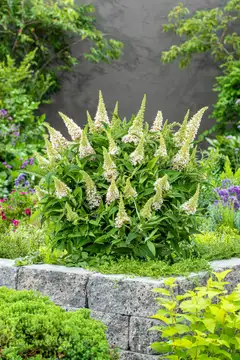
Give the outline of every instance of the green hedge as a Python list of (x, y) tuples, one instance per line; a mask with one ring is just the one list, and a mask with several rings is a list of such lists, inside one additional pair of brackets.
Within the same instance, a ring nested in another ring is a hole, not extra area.
[(4, 288), (0, 288), (0, 358), (3, 360), (20, 360), (24, 359), (47, 360), (67, 359), (76, 360), (104, 360), (117, 359), (111, 354), (105, 333), (105, 326), (101, 323), (90, 318), (90, 312), (86, 309), (82, 309), (75, 312), (68, 312), (52, 303), (49, 299), (31, 291), (17, 291)]

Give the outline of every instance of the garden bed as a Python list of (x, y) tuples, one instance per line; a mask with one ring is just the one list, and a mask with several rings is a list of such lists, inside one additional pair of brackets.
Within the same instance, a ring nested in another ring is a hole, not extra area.
[[(159, 337), (153, 332), (147, 331), (156, 322), (149, 317), (157, 312), (158, 306), (155, 301), (156, 294), (151, 291), (157, 287), (165, 287), (163, 278), (158, 280), (145, 277), (129, 277), (125, 275), (107, 275), (91, 272), (85, 269), (51, 265), (36, 265), (16, 267), (13, 260), (0, 259), (0, 285), (19, 290), (28, 289), (37, 290), (51, 298), (57, 304), (69, 310), (73, 310), (85, 307), (90, 309), (94, 318), (101, 320), (108, 326), (108, 337), (110, 344), (120, 348), (121, 354), (121, 360), (152, 360), (160, 358), (152, 352), (149, 345)], [(240, 280), (240, 258), (233, 258), (228, 260), (214, 261), (210, 263), (213, 271), (221, 271), (228, 268), (233, 270), (226, 278), (229, 283), (228, 287), (231, 291)], [(186, 290), (195, 288), (196, 284), (203, 285), (209, 276), (209, 272), (191, 273), (188, 277), (177, 277), (178, 286), (176, 292), (182, 295)]]

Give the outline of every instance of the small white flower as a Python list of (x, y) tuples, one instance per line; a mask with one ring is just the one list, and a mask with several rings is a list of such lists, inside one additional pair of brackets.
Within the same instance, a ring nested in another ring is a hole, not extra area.
[(158, 111), (157, 115), (150, 130), (150, 132), (157, 132), (161, 130), (163, 122), (163, 116), (161, 111)]

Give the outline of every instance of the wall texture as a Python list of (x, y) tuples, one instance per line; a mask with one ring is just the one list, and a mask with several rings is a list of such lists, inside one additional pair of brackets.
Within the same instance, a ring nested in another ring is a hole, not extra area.
[[(62, 78), (62, 90), (53, 96), (53, 103), (43, 108), (47, 113), (48, 119), (56, 128), (63, 129), (62, 123), (56, 111), (61, 111), (73, 118), (80, 124), (84, 124), (86, 120), (86, 109), (94, 116), (96, 109), (98, 90), (102, 89), (108, 109), (112, 112), (116, 99), (120, 102), (120, 116), (130, 116), (138, 110), (143, 94), (147, 93), (148, 99), (147, 119), (151, 122), (158, 110), (162, 110), (165, 117), (172, 121), (182, 121), (184, 114), (189, 107), (193, 112), (204, 106), (213, 104), (216, 96), (212, 91), (214, 79), (218, 72), (215, 64), (205, 55), (197, 57), (190, 68), (183, 70), (179, 70), (177, 64), (162, 65), (160, 61), (161, 51), (168, 49), (171, 44), (176, 43), (177, 39), (171, 34), (162, 33), (162, 25), (167, 22), (167, 16), (169, 12), (178, 2), (177, 0), (85, 0), (81, 2), (92, 2), (97, 8), (97, 23), (104, 33), (123, 42), (125, 46), (121, 60), (110, 65), (103, 64), (99, 65), (89, 63), (81, 59), (82, 45), (75, 46), (72, 50), (80, 62), (74, 69), (71, 74), (65, 74)], [(226, 0), (183, 0), (183, 3), (193, 10), (204, 8), (212, 8), (223, 4)], [(203, 128), (211, 127), (206, 114), (203, 124)]]
[[(150, 278), (132, 277), (125, 275), (104, 275), (79, 268), (67, 268), (62, 266), (44, 265), (34, 265), (15, 268), (13, 261), (0, 259), (0, 285), (19, 290), (37, 290), (50, 297), (58, 305), (70, 310), (86, 307), (90, 309), (93, 317), (104, 322), (108, 329), (107, 336), (110, 344), (120, 349), (120, 360), (156, 360), (160, 357), (154, 354), (150, 347), (151, 343), (158, 340), (158, 334), (153, 331), (149, 332), (148, 329), (157, 324), (156, 320), (151, 319), (150, 316), (156, 314), (158, 307), (155, 298), (159, 294), (153, 293), (152, 289), (165, 287), (164, 279), (156, 280)], [(225, 277), (228, 282), (227, 290), (231, 291), (240, 281), (240, 258), (211, 262), (212, 270), (219, 272), (227, 269), (233, 270)], [(205, 284), (210, 274), (204, 273), (193, 274), (188, 277), (177, 277), (176, 294), (183, 294), (188, 290), (192, 290), (196, 285), (200, 286)]]

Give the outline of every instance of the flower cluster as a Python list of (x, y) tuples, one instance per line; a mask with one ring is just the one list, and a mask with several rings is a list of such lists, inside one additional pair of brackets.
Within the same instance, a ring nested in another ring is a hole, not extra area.
[(214, 204), (217, 206), (219, 204), (225, 207), (233, 208), (237, 212), (240, 208), (240, 186), (234, 186), (232, 185), (230, 180), (226, 179), (227, 180), (223, 180), (221, 188), (216, 188), (215, 191), (218, 196), (218, 200), (216, 200)]
[(32, 191), (22, 191), (15, 188), (11, 193), (8, 198), (0, 199), (1, 206), (0, 207), (0, 212), (1, 218), (4, 223), (7, 227), (11, 225), (14, 227), (18, 227), (21, 221), (27, 221), (32, 213), (32, 209), (35, 203)]

